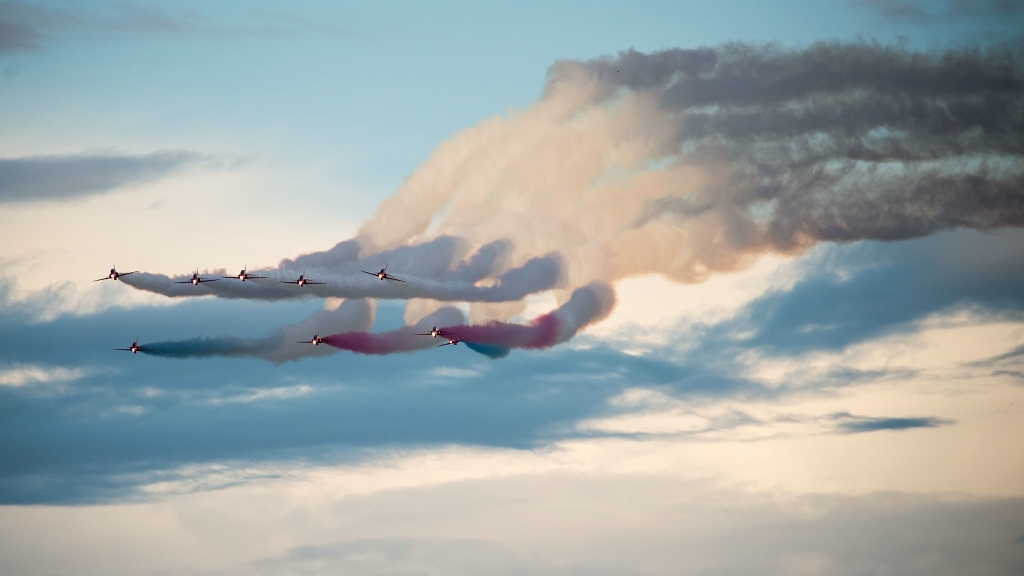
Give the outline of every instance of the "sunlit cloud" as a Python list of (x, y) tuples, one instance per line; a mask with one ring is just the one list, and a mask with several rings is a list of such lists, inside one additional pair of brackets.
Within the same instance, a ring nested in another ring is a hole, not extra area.
[(47, 367), (38, 365), (0, 365), (0, 386), (21, 387), (36, 384), (41, 384), (57, 382), (70, 382), (81, 378), (89, 372), (80, 368)]

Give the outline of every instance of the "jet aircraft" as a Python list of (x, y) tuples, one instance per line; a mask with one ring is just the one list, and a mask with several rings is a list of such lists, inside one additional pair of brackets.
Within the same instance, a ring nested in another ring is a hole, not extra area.
[(430, 336), (435, 338), (439, 336), (445, 335), (442, 329), (438, 329), (436, 325), (427, 333), (418, 333), (414, 335), (425, 335)]
[(116, 265), (110, 269), (110, 271), (106, 277), (94, 280), (94, 281), (113, 280), (118, 280), (122, 276), (132, 274), (138, 272), (136, 271), (121, 273), (116, 270)]
[(217, 281), (219, 279), (204, 278), (200, 277), (197, 269), (190, 280), (180, 281), (175, 281), (175, 283), (190, 283), (194, 285), (198, 285), (201, 283)]
[(361, 270), (362, 272), (370, 275), (375, 276), (380, 280), (392, 280), (400, 282), (404, 282), (404, 280), (399, 279), (387, 273), (387, 263), (384, 268), (375, 273), (363, 270)]
[(138, 338), (136, 338), (133, 344), (128, 348), (116, 348), (113, 350), (122, 351), (128, 351), (134, 354), (140, 352), (140, 351), (145, 352), (146, 348), (138, 344)]
[(304, 273), (295, 281), (279, 281), (282, 283), (296, 284), (301, 287), (307, 284), (314, 285), (318, 285), (327, 284), (324, 282), (317, 282), (308, 280), (304, 278)]
[(299, 341), (296, 343), (311, 344), (316, 346), (324, 342), (324, 339), (320, 335), (319, 329), (317, 333), (310, 341)]
[(449, 345), (457, 345), (462, 341), (456, 338), (450, 338), (448, 342), (447, 343), (436, 346), (437, 347), (441, 347)]
[(268, 278), (263, 276), (255, 276), (247, 273), (246, 268), (242, 268), (236, 276), (226, 277), (222, 277), (226, 279), (236, 278), (243, 282), (247, 280), (254, 279), (263, 279)]

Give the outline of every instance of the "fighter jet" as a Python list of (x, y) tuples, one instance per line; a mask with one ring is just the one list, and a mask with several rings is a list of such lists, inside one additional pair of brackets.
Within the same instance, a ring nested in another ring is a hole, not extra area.
[(429, 333), (418, 333), (414, 335), (425, 335), (430, 336), (435, 338), (439, 336), (444, 336), (443, 330), (437, 328), (436, 324)]
[(296, 284), (301, 287), (307, 284), (314, 285), (318, 285), (327, 284), (324, 282), (318, 282), (312, 281), (305, 279), (304, 274), (299, 276), (299, 278), (295, 281), (279, 281), (282, 283)]
[(316, 346), (325, 341), (320, 335), (319, 329), (317, 333), (310, 341), (299, 341), (296, 343), (311, 344)]
[(236, 276), (226, 277), (221, 277), (227, 279), (236, 278), (243, 282), (250, 279), (264, 279), (268, 277), (250, 275), (247, 273), (246, 268), (242, 268)]
[(384, 268), (379, 271), (375, 273), (363, 270), (362, 272), (370, 275), (375, 276), (380, 280), (392, 280), (400, 282), (404, 282), (404, 280), (399, 279), (387, 273), (387, 263)]
[(122, 276), (132, 274), (138, 272), (136, 271), (128, 272), (124, 273), (120, 273), (116, 271), (116, 265), (110, 269), (110, 271), (106, 277), (94, 280), (94, 281), (113, 280), (118, 280)]
[(128, 348), (116, 348), (113, 350), (122, 351), (128, 351), (134, 354), (140, 352), (140, 351), (145, 352), (146, 348), (138, 344), (138, 338), (136, 338), (133, 344)]
[(198, 268), (190, 280), (180, 281), (175, 281), (175, 283), (190, 283), (194, 285), (198, 285), (201, 283), (217, 281), (219, 279), (203, 278), (198, 275)]
[(436, 346), (437, 347), (441, 347), (449, 345), (457, 345), (462, 341), (456, 338), (450, 338), (448, 342), (447, 343)]

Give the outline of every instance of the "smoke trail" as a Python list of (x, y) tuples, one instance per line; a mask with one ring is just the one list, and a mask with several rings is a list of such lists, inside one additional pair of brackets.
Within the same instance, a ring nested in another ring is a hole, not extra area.
[(432, 324), (442, 326), (444, 338), (454, 338), (467, 343), (471, 349), (494, 358), (503, 357), (513, 348), (528, 349), (547, 348), (570, 339), (582, 328), (607, 316), (615, 302), (614, 293), (609, 285), (601, 283), (594, 283), (574, 291), (570, 299), (555, 311), (542, 315), (529, 324), (515, 324), (496, 321), (480, 325), (447, 325), (443, 322), (438, 323), (436, 315), (423, 320), (415, 326), (379, 334), (357, 331), (335, 334), (325, 337), (324, 342), (332, 346), (362, 354), (382, 355), (400, 352), (409, 352), (438, 346), (437, 339), (414, 335), (430, 329)]
[(685, 282), (701, 281), (711, 273), (743, 267), (765, 251), (797, 252), (819, 241), (910, 238), (961, 226), (982, 229), (1024, 225), (1024, 73), (1020, 48), (985, 51), (970, 49), (923, 53), (866, 43), (824, 43), (801, 50), (739, 44), (644, 54), (633, 51), (589, 62), (561, 61), (552, 66), (545, 94), (533, 107), (507, 117), (489, 119), (447, 141), (361, 229), (356, 241), (367, 250), (384, 250), (428, 234), (457, 234), (475, 244), (506, 237), (515, 245), (514, 257), (558, 251), (565, 259), (568, 289), (598, 279), (610, 282), (631, 275), (657, 273)]
[(205, 357), (219, 356), (226, 357), (256, 357), (279, 364), (288, 361), (310, 356), (323, 356), (336, 353), (336, 349), (325, 346), (301, 345), (299, 341), (308, 340), (318, 332), (325, 334), (340, 330), (369, 330), (374, 321), (375, 307), (364, 299), (345, 300), (336, 310), (320, 310), (300, 323), (281, 327), (264, 337), (255, 339), (227, 336), (146, 343), (143, 352), (152, 355), (176, 358)]
[[(483, 244), (470, 258), (462, 259), (467, 243), (452, 237), (442, 237), (416, 245), (400, 247), (357, 260), (358, 245), (350, 241), (342, 242), (330, 251), (302, 256), (294, 261), (286, 260), (275, 270), (249, 270), (250, 274), (267, 278), (243, 282), (226, 277), (229, 273), (221, 268), (203, 276), (220, 280), (198, 285), (182, 282), (190, 276), (171, 277), (141, 272), (123, 278), (124, 282), (136, 288), (173, 297), (215, 295), (220, 297), (271, 300), (317, 297), (405, 299), (426, 298), (441, 301), (492, 302), (517, 301), (531, 294), (556, 287), (561, 275), (561, 260), (557, 254), (532, 257), (515, 268), (503, 269), (511, 245), (504, 239)], [(376, 272), (384, 267), (401, 281), (381, 280), (363, 271)], [(301, 286), (283, 283), (294, 281), (302, 273), (308, 280), (324, 283)], [(483, 286), (476, 283), (490, 278), (490, 285)]]

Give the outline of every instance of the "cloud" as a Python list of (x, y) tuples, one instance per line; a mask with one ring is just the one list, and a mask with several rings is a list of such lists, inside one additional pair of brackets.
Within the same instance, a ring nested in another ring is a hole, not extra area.
[(77, 368), (48, 367), (36, 365), (12, 365), (4, 367), (0, 366), (0, 386), (9, 386), (18, 387), (36, 383), (63, 382), (79, 379), (86, 373), (82, 370)]
[[(957, 431), (969, 428), (966, 415), (928, 405), (829, 405), (790, 410), (775, 405), (792, 396), (834, 395), (868, 386), (905, 389), (908, 382), (937, 376), (919, 363), (858, 363), (852, 347), (865, 342), (865, 350), (927, 348), (928, 341), (914, 341), (922, 319), (941, 311), (975, 310), (977, 322), (1020, 322), (1022, 258), (1019, 229), (990, 234), (962, 230), (902, 243), (860, 243), (822, 247), (808, 256), (794, 282), (755, 299), (734, 314), (711, 323), (674, 325), (667, 342), (624, 352), (614, 340), (584, 336), (576, 345), (515, 352), (498, 363), (459, 347), (380, 357), (338, 353), (315, 361), (303, 360), (274, 366), (240, 358), (215, 356), (172, 359), (110, 351), (140, 337), (140, 343), (193, 339), (200, 333), (244, 340), (329, 313), (315, 300), (271, 301), (192, 299), (164, 307), (110, 308), (98, 313), (38, 321), (11, 304), (0, 310), (0, 363), (10, 366), (74, 367), (87, 371), (58, 395), (43, 398), (0, 385), (0, 495), (8, 502), (97, 502), (138, 498), (142, 487), (179, 466), (230, 461), (258, 463), (294, 459), (358, 459), (392, 447), (455, 444), (535, 449), (594, 432), (577, 428), (577, 423), (626, 414), (608, 403), (627, 389), (644, 388), (660, 391), (711, 422), (708, 434), (722, 438), (770, 438), (807, 429), (826, 437), (866, 438), (873, 434), (834, 434), (838, 422), (817, 417), (843, 411), (870, 417), (920, 415), (958, 421)], [(999, 347), (970, 355), (962, 368), (970, 378), (987, 378), (996, 368), (1017, 369), (1013, 364), (974, 366), (969, 362), (1004, 354)], [(670, 433), (684, 428), (675, 420), (656, 427), (635, 425), (595, 429), (611, 433)], [(805, 372), (783, 372), (777, 383), (750, 369), (774, 361)], [(383, 328), (380, 309), (389, 310), (388, 330), (403, 322), (395, 304), (381, 303), (376, 328)], [(294, 340), (308, 340), (318, 329), (312, 319), (296, 329)], [(728, 428), (739, 422), (722, 405), (741, 411), (756, 423)], [(294, 344), (294, 352), (330, 353), (333, 349)], [(140, 416), (115, 413), (116, 406), (140, 406)], [(793, 414), (804, 419), (796, 426), (779, 419)], [(954, 427), (937, 427), (927, 433), (942, 434)], [(751, 401), (769, 407), (754, 411)], [(262, 394), (260, 401), (238, 402)]]
[(881, 418), (858, 416), (847, 413), (837, 413), (830, 417), (838, 423), (839, 430), (846, 433), (857, 433), (887, 430), (905, 430), (915, 428), (931, 428), (940, 426), (953, 425), (952, 421), (945, 419), (933, 417), (898, 418)]
[(164, 151), (143, 155), (66, 155), (11, 158), (0, 158), (0, 203), (11, 202), (56, 201), (108, 192), (127, 185), (139, 184), (156, 180), (207, 159), (193, 152), (178, 152)]
[(133, 2), (96, 4), (88, 6), (60, 5), (40, 5), (21, 2), (0, 1), (0, 52), (39, 48), (46, 44), (69, 39), (103, 39), (125, 34), (184, 36), (282, 36), (310, 32), (329, 35), (349, 35), (347, 31), (333, 22), (331, 16), (322, 14), (314, 18), (286, 12), (256, 12), (249, 14), (248, 23), (227, 25), (200, 11), (189, 7), (166, 8), (156, 4)]
[(21, 49), (32, 48), (36, 47), (38, 42), (39, 34), (34, 28), (16, 20), (5, 17), (0, 17), (0, 53)]
[(953, 21), (959, 19), (991, 20), (1004, 25), (1024, 17), (1024, 3), (1019, 0), (945, 0), (940, 2), (915, 0), (854, 0), (855, 4), (865, 6), (873, 10), (880, 16), (889, 20), (919, 24)]
[(279, 574), (284, 573), (329, 574), (496, 574), (519, 575), (536, 573), (535, 568), (514, 551), (497, 542), (476, 538), (370, 538), (322, 545), (296, 546), (282, 555), (252, 562), (252, 567), (256, 573)]

